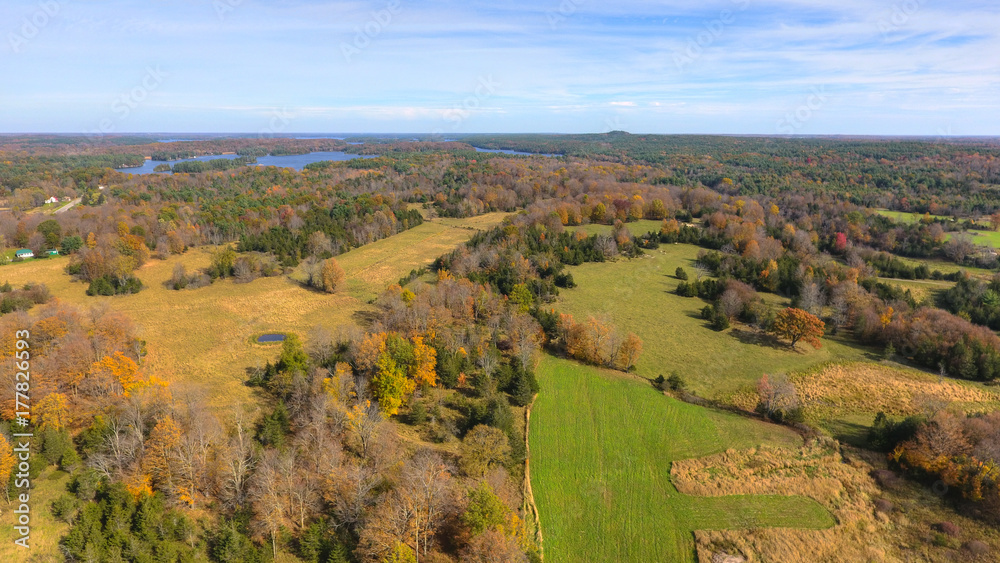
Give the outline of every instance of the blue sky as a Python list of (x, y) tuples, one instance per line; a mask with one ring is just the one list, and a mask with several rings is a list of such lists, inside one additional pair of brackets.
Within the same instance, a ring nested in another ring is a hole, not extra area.
[(505, 2), (400, 0), (324, 2), (301, 0), (4, 0), (0, 14), (0, 132), (274, 132), (599, 132), (617, 129), (646, 133), (1000, 135), (1000, 4), (994, 0), (736, 0), (680, 1), (514, 0)]

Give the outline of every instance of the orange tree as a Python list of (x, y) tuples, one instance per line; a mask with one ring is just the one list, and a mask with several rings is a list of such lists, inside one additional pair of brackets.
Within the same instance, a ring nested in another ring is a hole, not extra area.
[(780, 311), (776, 316), (770, 332), (781, 338), (789, 340), (792, 348), (801, 340), (811, 345), (817, 349), (821, 347), (820, 337), (824, 332), (825, 323), (815, 316), (801, 309), (790, 307)]

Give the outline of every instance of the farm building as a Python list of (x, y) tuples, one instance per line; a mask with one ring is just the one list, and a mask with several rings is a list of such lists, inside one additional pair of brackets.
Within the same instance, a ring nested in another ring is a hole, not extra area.
[(58, 198), (53, 196), (54, 197), (50, 197), (47, 199), (45, 201), (46, 204), (58, 203), (59, 202)]
[(15, 256), (18, 258), (33, 258), (34, 256), (33, 251), (26, 249), (16, 250)]

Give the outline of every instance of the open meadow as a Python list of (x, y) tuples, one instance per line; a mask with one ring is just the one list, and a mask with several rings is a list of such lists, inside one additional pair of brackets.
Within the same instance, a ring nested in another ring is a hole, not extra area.
[(774, 495), (703, 498), (680, 494), (670, 480), (671, 464), (676, 460), (704, 456), (731, 448), (748, 448), (766, 445), (795, 450), (801, 443), (800, 437), (789, 429), (680, 402), (659, 392), (640, 379), (546, 356), (537, 369), (541, 390), (531, 411), (530, 464), (532, 487), (540, 514), (546, 562), (579, 561), (583, 553), (588, 561), (694, 561), (694, 530), (774, 527), (825, 528), (835, 524), (828, 511), (813, 500), (802, 497)]
[[(569, 268), (579, 287), (561, 291), (556, 308), (561, 312), (573, 314), (577, 321), (585, 320), (589, 315), (610, 320), (621, 330), (635, 332), (643, 340), (643, 351), (637, 365), (637, 374), (650, 379), (676, 372), (684, 378), (692, 390), (706, 397), (725, 399), (739, 390), (752, 386), (763, 373), (794, 372), (825, 362), (864, 359), (867, 351), (846, 340), (835, 337), (823, 337), (823, 348), (817, 350), (801, 345), (794, 350), (757, 342), (757, 338), (748, 328), (739, 326), (720, 332), (713, 331), (699, 315), (706, 301), (675, 295), (678, 282), (674, 275), (677, 266), (683, 267), (693, 279), (696, 274), (695, 261), (699, 248), (693, 245), (673, 244), (649, 251), (642, 257), (602, 263), (589, 263)], [(779, 305), (781, 300), (772, 294), (760, 294), (766, 299)]]

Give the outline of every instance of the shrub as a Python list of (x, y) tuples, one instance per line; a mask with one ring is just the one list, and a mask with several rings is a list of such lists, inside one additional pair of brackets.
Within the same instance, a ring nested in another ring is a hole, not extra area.
[(108, 275), (93, 280), (87, 290), (87, 295), (92, 296), (107, 296), (122, 295), (138, 293), (142, 289), (143, 285), (141, 281), (133, 275), (129, 275), (124, 278), (120, 278)]
[(938, 531), (951, 537), (956, 537), (960, 535), (961, 531), (960, 527), (952, 522), (945, 521), (939, 523), (934, 526)]
[(876, 512), (888, 514), (893, 512), (895, 509), (894, 503), (884, 499), (879, 499), (874, 502)]
[(720, 311), (715, 311), (715, 312), (712, 318), (711, 325), (712, 328), (717, 331), (722, 331), (728, 329), (730, 326), (730, 322), (729, 318), (725, 314)]
[(670, 389), (674, 391), (683, 391), (686, 387), (686, 383), (677, 372), (673, 372), (667, 380)]
[(574, 280), (572, 274), (567, 272), (568, 273), (562, 273), (555, 275), (554, 282), (556, 286), (564, 288), (575, 288), (577, 285)]
[(76, 512), (78, 501), (70, 495), (64, 494), (52, 502), (51, 509), (52, 514), (56, 519), (66, 523), (71, 523)]
[(883, 489), (893, 489), (899, 484), (900, 480), (898, 475), (894, 472), (890, 470), (876, 470), (872, 472), (872, 476), (876, 483)]
[(689, 278), (688, 274), (683, 267), (677, 267), (675, 273), (675, 277), (680, 280), (687, 281)]
[(964, 549), (974, 556), (984, 556), (990, 552), (990, 548), (988, 544), (979, 540), (971, 540), (963, 545)]

